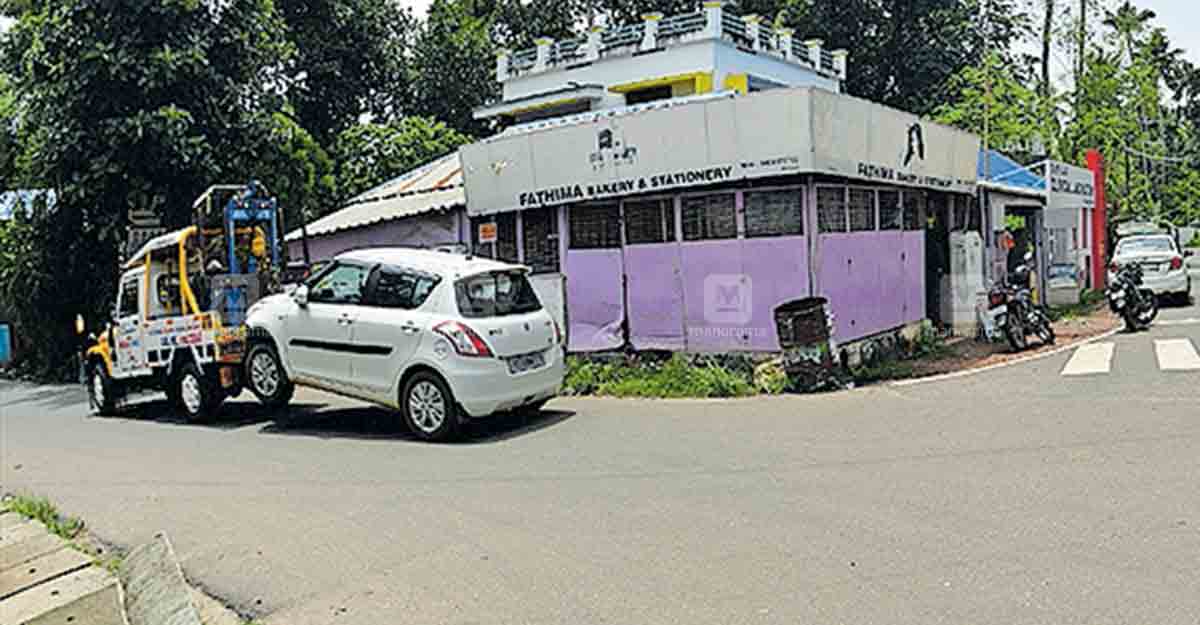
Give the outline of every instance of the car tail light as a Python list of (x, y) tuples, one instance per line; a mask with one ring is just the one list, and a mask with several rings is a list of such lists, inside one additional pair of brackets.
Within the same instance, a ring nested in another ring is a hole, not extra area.
[(1119, 265), (1114, 261), (1109, 264), (1108, 268), (1111, 272), (1115, 273), (1119, 271)]
[(1006, 297), (1004, 293), (998, 292), (994, 292), (989, 295), (989, 302), (991, 307), (996, 307), (1001, 306), (1005, 304)]
[(1171, 270), (1180, 270), (1183, 266), (1183, 259), (1180, 257), (1171, 258), (1170, 265)]
[(461, 323), (453, 321), (446, 321), (434, 327), (434, 331), (449, 340), (458, 354), (462, 356), (471, 357), (489, 358), (493, 356), (492, 351), (478, 334), (469, 327)]

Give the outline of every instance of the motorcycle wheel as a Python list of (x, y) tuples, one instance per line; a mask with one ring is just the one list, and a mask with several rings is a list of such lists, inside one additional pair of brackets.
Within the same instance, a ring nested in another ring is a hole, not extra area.
[(1040, 317), (1036, 333), (1038, 337), (1044, 345), (1053, 345), (1056, 341), (1056, 334), (1050, 321), (1045, 316)]
[(1137, 314), (1133, 312), (1132, 308), (1127, 306), (1122, 315), (1124, 319), (1127, 332), (1133, 333), (1140, 330), (1140, 325)]
[(1009, 343), (1015, 352), (1024, 351), (1028, 346), (1028, 341), (1025, 332), (1024, 324), (1017, 316), (1011, 316), (1005, 330)]
[(1147, 291), (1144, 295), (1145, 303), (1138, 315), (1138, 321), (1144, 327), (1148, 327), (1156, 319), (1159, 312), (1159, 305), (1157, 297)]

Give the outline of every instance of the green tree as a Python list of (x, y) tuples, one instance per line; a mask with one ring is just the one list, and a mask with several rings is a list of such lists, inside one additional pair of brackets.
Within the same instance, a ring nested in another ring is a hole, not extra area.
[[(420, 117), (409, 117), (391, 124), (363, 124), (347, 129), (338, 139), (335, 151), (339, 164), (337, 186), (340, 199), (344, 201), (415, 168), (454, 151), (460, 146), (470, 142), (471, 138), (440, 122)], [(326, 212), (338, 207), (330, 205), (325, 207)]]
[(411, 13), (392, 0), (273, 0), (287, 27), (288, 36), (297, 51), (291, 65), (297, 78), (288, 95), (297, 112), (299, 123), (325, 145), (331, 144), (336, 135), (355, 123), (365, 114), (384, 119), (405, 109), (408, 101), (410, 87), (406, 56), (417, 24)]
[(481, 136), (489, 134), (490, 126), (473, 118), (474, 109), (499, 96), (499, 86), (495, 78), (495, 55), (497, 48), (492, 39), (492, 32), (497, 20), (497, 7), (493, 4), (468, 0), (433, 0), (426, 21), (419, 31), (413, 51), (414, 84), (419, 85), (413, 92), (411, 113), (440, 120), (461, 133)]
[[(1037, 90), (1022, 83), (998, 55), (992, 54), (985, 65), (967, 67), (950, 81), (950, 100), (936, 109), (935, 117), (940, 122), (983, 135), (986, 129), (990, 146), (1029, 162), (1046, 154), (1054, 154), (1058, 132), (1054, 100), (1040, 95)], [(986, 86), (989, 80), (991, 84), (990, 97)]]
[(30, 324), (21, 330), (40, 339), (32, 355), (45, 373), (69, 361), (75, 346), (70, 330), (77, 312), (96, 320), (107, 309), (114, 290), (119, 246), (125, 235), (126, 215), (131, 208), (156, 210), (171, 227), (189, 222), (191, 200), (214, 181), (242, 178), (252, 168), (234, 156), (269, 110), (278, 110), (287, 89), (286, 62), (292, 52), (270, 0), (230, 0), (219, 4), (188, 0), (116, 0), (100, 3), (83, 0), (28, 0), (3, 6), (17, 21), (3, 39), (3, 61), (21, 95), (25, 126), (36, 129), (21, 160), (28, 179), (57, 190), (58, 201), (53, 210), (43, 210), (18, 231), (19, 251), (0, 272), (0, 293), (21, 293), (21, 307)]

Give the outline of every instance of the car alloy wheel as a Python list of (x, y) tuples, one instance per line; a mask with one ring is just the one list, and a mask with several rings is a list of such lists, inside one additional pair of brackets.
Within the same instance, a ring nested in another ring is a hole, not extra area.
[(411, 388), (408, 399), (408, 407), (412, 422), (418, 429), (427, 434), (432, 434), (438, 430), (445, 421), (447, 413), (446, 400), (441, 391), (436, 385), (429, 381), (422, 380)]
[(262, 397), (273, 397), (279, 389), (280, 381), (279, 369), (275, 360), (268, 351), (259, 351), (255, 356), (251, 364), (251, 381), (254, 386), (254, 390)]

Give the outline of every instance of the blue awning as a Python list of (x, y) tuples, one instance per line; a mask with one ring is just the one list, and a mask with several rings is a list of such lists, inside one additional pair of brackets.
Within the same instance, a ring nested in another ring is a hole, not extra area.
[[(995, 150), (984, 151), (979, 152), (977, 177), (980, 182), (991, 182), (1018, 189), (1040, 192), (1045, 192), (1046, 188), (1045, 179), (1002, 153)], [(985, 177), (985, 162), (988, 166), (988, 175)]]

